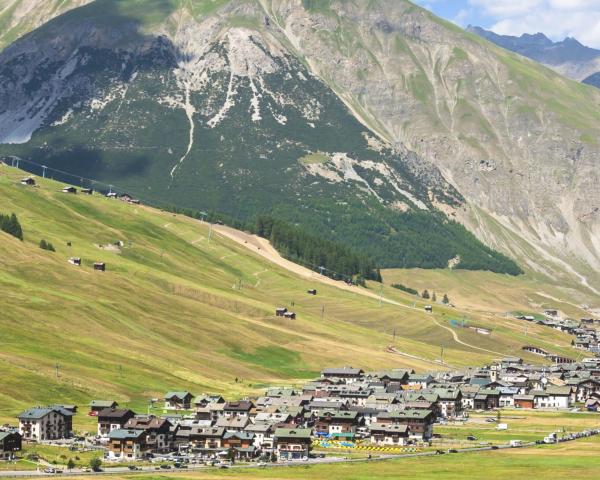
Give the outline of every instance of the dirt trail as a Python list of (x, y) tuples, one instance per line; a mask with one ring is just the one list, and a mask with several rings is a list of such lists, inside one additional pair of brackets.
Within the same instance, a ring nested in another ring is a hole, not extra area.
[[(341, 281), (336, 281), (290, 261), (282, 257), (266, 239), (222, 225), (213, 225), (213, 232), (220, 234), (242, 245), (275, 264), (304, 278), (315, 281), (374, 299), (393, 305), (407, 309), (421, 311), (420, 308), (405, 305), (393, 300), (382, 297), (376, 293), (356, 286), (351, 286)], [(500, 356), (504, 356), (504, 354), (473, 345), (467, 343), (459, 339), (457, 333), (449, 327), (442, 325), (436, 320), (432, 318), (433, 322), (439, 327), (444, 329), (450, 332), (455, 342), (462, 345), (473, 349)], [(432, 363), (436, 362), (415, 357), (396, 350), (396, 354), (413, 357), (415, 359), (424, 360)]]

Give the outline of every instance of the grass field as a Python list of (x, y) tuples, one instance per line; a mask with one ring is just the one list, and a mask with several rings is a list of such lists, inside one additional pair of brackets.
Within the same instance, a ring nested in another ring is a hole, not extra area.
[[(437, 307), (433, 315), (424, 314), (421, 301), (385, 285), (381, 294), (404, 305), (393, 305), (298, 277), (214, 232), (209, 243), (207, 225), (191, 219), (102, 197), (59, 193), (62, 185), (38, 178), (39, 188), (19, 186), (23, 172), (0, 165), (0, 213), (16, 212), (25, 232), (24, 243), (0, 231), (0, 365), (3, 385), (0, 391), (0, 422), (12, 422), (21, 410), (32, 405), (62, 402), (85, 405), (93, 398), (115, 398), (121, 404), (145, 412), (149, 398), (162, 396), (166, 391), (187, 389), (195, 393), (214, 392), (237, 396), (254, 393), (265, 386), (297, 384), (316, 375), (323, 367), (350, 364), (367, 369), (405, 367), (421, 371), (439, 369), (440, 346), (444, 346), (444, 360), (451, 365), (481, 364), (501, 355), (520, 354), (523, 342), (535, 344), (576, 357), (577, 353), (569, 347), (570, 337), (554, 330), (533, 327), (525, 338), (520, 322), (475, 311)], [(474, 321), (495, 329), (489, 338), (470, 330), (450, 328), (449, 319), (464, 314)], [(299, 316), (295, 322), (274, 317), (275, 306), (292, 306)], [(81, 414), (75, 417), (76, 429), (93, 429), (94, 419)], [(386, 353), (396, 330), (395, 348), (415, 357)], [(56, 253), (42, 250), (37, 246), (42, 238), (54, 244)], [(107, 272), (94, 272), (93, 261), (106, 261)], [(84, 259), (80, 268), (66, 262), (72, 255)], [(307, 288), (319, 287), (318, 297), (305, 295)], [(123, 247), (98, 247), (122, 241)], [(371, 283), (370, 288), (379, 293), (379, 286)], [(538, 362), (540, 357), (525, 357)]]

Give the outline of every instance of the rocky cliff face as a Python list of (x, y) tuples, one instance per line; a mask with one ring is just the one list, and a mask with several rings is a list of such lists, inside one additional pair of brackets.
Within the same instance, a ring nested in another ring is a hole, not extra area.
[[(437, 220), (436, 207), (459, 218), (490, 245), (515, 255), (531, 268), (552, 275), (565, 275), (596, 288), (593, 270), (600, 268), (600, 194), (598, 173), (600, 114), (600, 92), (575, 83), (463, 31), (404, 0), (249, 0), (193, 1), (183, 7), (169, 0), (132, 2), (98, 1), (60, 16), (6, 49), (0, 57), (0, 135), (6, 144), (1, 152), (25, 156), (78, 172), (92, 172), (98, 179), (147, 192), (153, 199), (200, 207), (197, 198), (209, 199), (210, 207), (246, 215), (274, 204), (282, 216), (294, 221), (317, 219), (313, 227), (335, 231), (340, 238), (360, 236), (360, 245), (377, 243), (391, 253), (399, 249), (387, 239), (405, 232), (401, 214), (432, 212), (430, 229), (449, 239), (444, 220)], [(368, 233), (349, 227), (344, 218), (354, 218), (361, 207), (368, 212)], [(413, 223), (403, 245), (414, 242), (425, 230)], [(432, 253), (441, 247), (432, 241)]]
[(463, 217), (489, 243), (524, 259), (532, 268), (555, 273), (566, 271), (585, 284), (590, 278), (598, 285), (594, 272), (600, 267), (600, 204), (599, 173), (600, 91), (574, 83), (534, 63), (498, 48), (445, 22), (407, 1), (378, 0), (373, 2), (349, 1), (314, 2), (297, 0), (262, 0), (280, 30), (313, 69), (350, 105), (361, 120), (391, 142), (401, 142), (436, 164), (448, 179), (469, 201), (472, 207)]

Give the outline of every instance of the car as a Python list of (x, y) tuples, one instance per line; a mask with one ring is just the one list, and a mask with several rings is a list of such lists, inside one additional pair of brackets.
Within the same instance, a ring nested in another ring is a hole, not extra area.
[(187, 465), (186, 465), (182, 463), (178, 462), (174, 464), (174, 467), (177, 469), (183, 469), (188, 468)]
[(494, 445), (490, 447), (492, 448), (490, 449), (495, 450), (496, 450), (500, 448), (496, 445)]
[(258, 467), (267, 467), (268, 464), (265, 462), (260, 462), (258, 465)]
[(446, 453), (442, 450), (439, 449), (435, 451), (436, 455), (442, 455)]
[(162, 464), (161, 466), (160, 464), (160, 469), (170, 469), (172, 468), (171, 465), (166, 464)]
[(56, 473), (56, 471), (55, 469), (51, 467), (48, 467), (44, 469), (44, 473), (51, 474)]
[(454, 449), (450, 449), (449, 448), (448, 453), (458, 453), (458, 450)]
[(469, 435), (467, 438), (467, 440), (472, 441), (476, 441), (477, 439), (478, 438), (472, 435)]
[(220, 464), (219, 468), (223, 469), (227, 469), (230, 468), (228, 464)]
[(141, 470), (141, 468), (137, 466), (133, 465), (129, 465), (131, 466), (128, 466), (129, 470), (134, 471)]

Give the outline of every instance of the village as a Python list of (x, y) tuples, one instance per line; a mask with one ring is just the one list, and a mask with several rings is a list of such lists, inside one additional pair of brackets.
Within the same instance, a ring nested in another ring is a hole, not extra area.
[[(105, 464), (141, 461), (174, 461), (175, 468), (186, 468), (189, 463), (199, 463), (226, 468), (234, 462), (276, 462), (305, 461), (319, 456), (328, 448), (372, 453), (418, 451), (435, 448), (436, 430), (449, 422), (466, 422), (472, 413), (507, 410), (598, 411), (600, 407), (600, 358), (587, 358), (580, 362), (547, 366), (525, 364), (519, 357), (508, 357), (487, 366), (450, 371), (423, 373), (400, 369), (369, 372), (350, 367), (323, 369), (320, 377), (297, 388), (269, 388), (259, 397), (231, 400), (212, 394), (195, 395), (188, 391), (168, 391), (162, 399), (150, 399), (153, 410), (162, 410), (162, 414), (140, 414), (109, 399), (96, 399), (91, 401), (86, 412), (75, 405), (34, 406), (18, 415), (18, 425), (2, 427), (0, 434), (0, 460), (15, 460), (25, 444), (85, 445), (100, 453)], [(97, 431), (76, 435), (73, 430), (73, 416), (83, 414), (97, 419)], [(600, 433), (596, 428), (573, 434), (554, 433), (534, 443), (552, 443)], [(496, 430), (508, 429), (498, 414), (497, 421), (493, 416), (485, 421), (496, 421)], [(435, 454), (458, 453), (456, 449), (438, 450)], [(520, 440), (512, 439), (508, 447), (522, 446)], [(46, 468), (45, 473), (57, 473), (55, 468)], [(472, 437), (473, 445), (486, 446)]]

